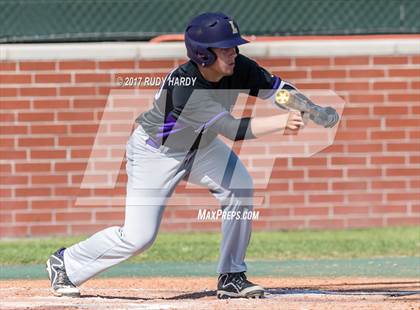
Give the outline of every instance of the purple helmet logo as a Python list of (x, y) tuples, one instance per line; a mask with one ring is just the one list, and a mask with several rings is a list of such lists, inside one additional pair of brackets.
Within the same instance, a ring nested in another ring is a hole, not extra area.
[(187, 54), (189, 58), (199, 65), (204, 66), (210, 65), (216, 60), (216, 56), (209, 48), (229, 48), (250, 42), (241, 37), (238, 26), (234, 20), (222, 13), (204, 13), (192, 19), (185, 31), (185, 43), (187, 50)]

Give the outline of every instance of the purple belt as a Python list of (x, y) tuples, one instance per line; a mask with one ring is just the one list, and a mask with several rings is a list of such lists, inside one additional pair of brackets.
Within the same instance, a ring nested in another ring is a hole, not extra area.
[(150, 137), (146, 140), (146, 143), (156, 149), (160, 150), (161, 152), (166, 153), (170, 150), (172, 150), (178, 152), (188, 152), (190, 149), (190, 147), (180, 148), (174, 148), (167, 146), (159, 144), (157, 141)]
[(146, 145), (147, 144), (157, 149), (159, 149), (161, 145), (160, 145), (153, 139), (149, 137), (146, 141)]

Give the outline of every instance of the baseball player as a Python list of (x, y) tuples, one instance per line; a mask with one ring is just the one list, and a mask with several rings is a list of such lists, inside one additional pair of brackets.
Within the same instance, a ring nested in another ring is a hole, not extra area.
[[(185, 31), (185, 42), (189, 61), (170, 72), (154, 100), (153, 108), (139, 116), (135, 122), (139, 124), (128, 141), (126, 149), (126, 169), (128, 177), (124, 225), (120, 227), (110, 227), (98, 232), (89, 238), (66, 249), (62, 247), (48, 258), (47, 267), (53, 293), (59, 296), (80, 296), (78, 286), (97, 274), (148, 249), (156, 238), (166, 202), (179, 182), (184, 179), (207, 188), (220, 202), (221, 208), (225, 211), (243, 212), (252, 210), (253, 182), (245, 167), (233, 151), (219, 139), (218, 134), (233, 140), (254, 139), (266, 134), (287, 129), (296, 130), (304, 125), (301, 112), (297, 111), (264, 117), (246, 117), (238, 119), (232, 116), (230, 112), (240, 92), (246, 91), (250, 95), (268, 98), (280, 90), (294, 90), (293, 86), (280, 78), (272, 75), (252, 60), (239, 53), (238, 46), (249, 42), (241, 37), (237, 23), (231, 18), (221, 13), (204, 13), (192, 19)], [(222, 238), (218, 270), (217, 298), (246, 297), (259, 297), (264, 295), (264, 289), (248, 280), (245, 274), (247, 267), (244, 260), (251, 233), (251, 219), (222, 219)]]

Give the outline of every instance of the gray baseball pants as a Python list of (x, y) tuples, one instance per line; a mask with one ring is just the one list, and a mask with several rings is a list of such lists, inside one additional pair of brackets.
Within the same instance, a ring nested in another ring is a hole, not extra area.
[[(97, 274), (123, 261), (148, 249), (153, 243), (156, 237), (165, 207), (166, 202), (179, 182), (188, 175), (188, 182), (207, 187), (212, 194), (219, 200), (223, 211), (247, 212), (252, 210), (253, 182), (246, 169), (229, 147), (217, 138), (209, 145), (199, 150), (191, 167), (183, 168), (182, 164), (186, 153), (154, 148), (146, 143), (148, 136), (140, 125), (133, 133), (127, 144), (126, 154), (127, 160), (126, 169), (128, 177), (124, 225), (120, 227), (110, 227), (96, 233), (89, 238), (66, 249), (64, 253), (64, 260), (68, 277), (76, 285), (80, 285)], [(223, 219), (222, 224), (222, 238), (217, 273), (243, 272), (247, 269), (244, 260), (251, 233), (251, 219)], [(223, 177), (227, 168), (232, 170), (231, 181), (228, 185), (224, 184)], [(237, 159), (234, 163), (234, 167), (230, 167), (231, 163), (232, 156)]]

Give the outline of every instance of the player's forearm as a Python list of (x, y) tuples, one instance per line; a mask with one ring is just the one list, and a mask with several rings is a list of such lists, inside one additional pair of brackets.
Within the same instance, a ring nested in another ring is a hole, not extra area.
[(279, 131), (283, 132), (284, 129), (289, 129), (294, 130), (298, 129), (304, 125), (300, 112), (292, 111), (290, 113), (274, 115), (275, 116), (247, 118), (236, 119), (229, 115), (228, 115), (216, 122), (211, 128), (211, 129), (233, 141), (252, 139), (268, 134)]
[(216, 123), (213, 127), (213, 130), (217, 130), (218, 133), (224, 136), (233, 141), (245, 140), (258, 138), (258, 137), (275, 132), (285, 130), (289, 116), (288, 112), (287, 114), (281, 114), (273, 116), (265, 117), (260, 117), (236, 119), (231, 116), (230, 115)]
[(254, 136), (258, 137), (266, 135), (275, 132), (279, 131), (283, 131), (286, 127), (287, 122), (289, 115), (287, 114), (281, 114), (272, 116), (264, 117), (256, 117), (251, 119), (251, 129)]

